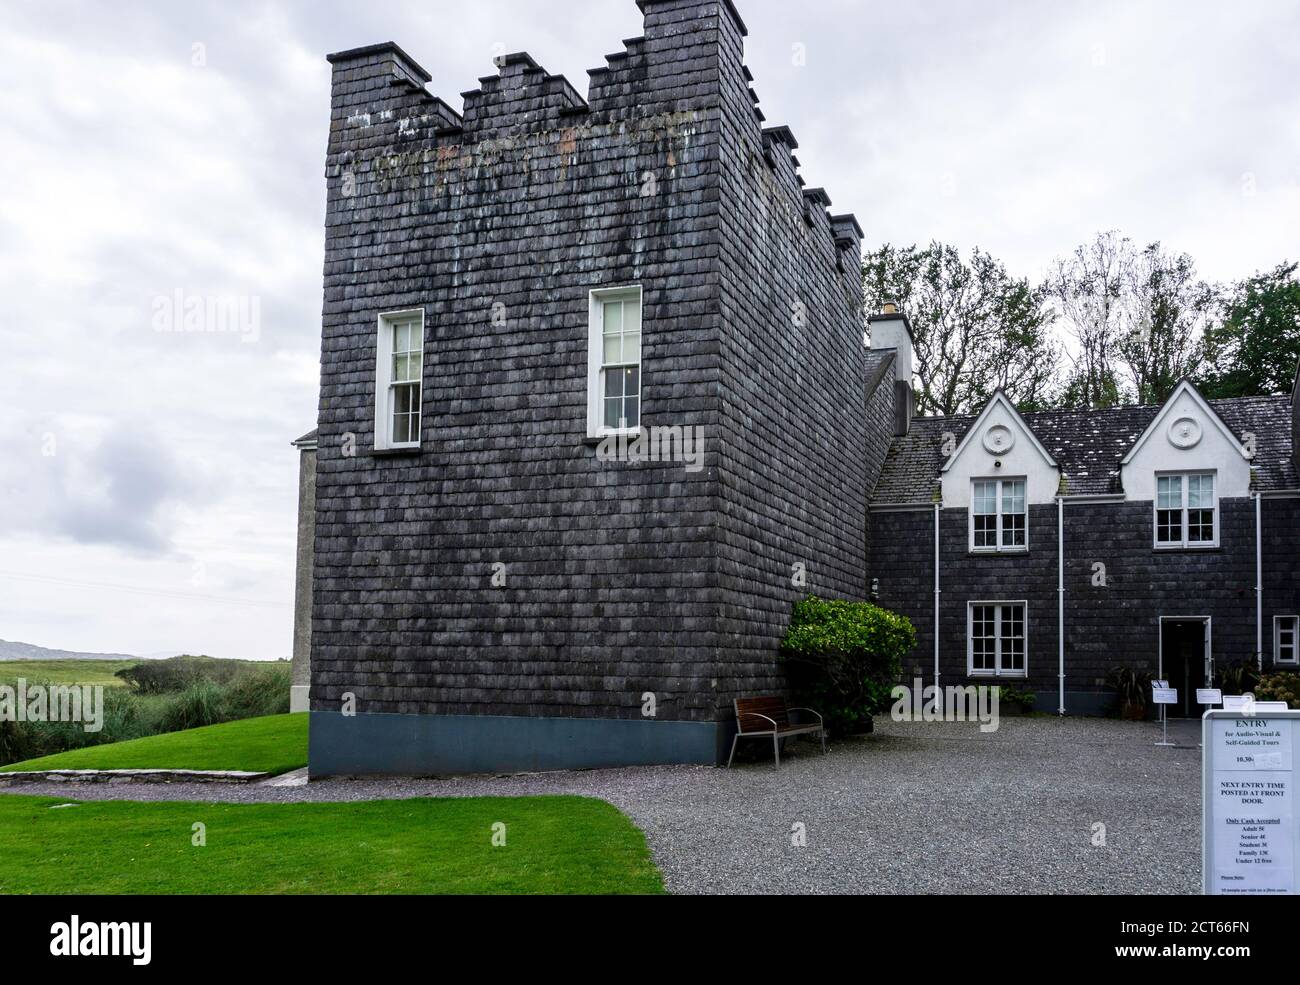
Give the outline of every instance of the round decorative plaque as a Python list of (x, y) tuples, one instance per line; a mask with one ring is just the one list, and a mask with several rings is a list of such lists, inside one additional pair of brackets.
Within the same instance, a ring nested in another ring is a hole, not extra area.
[(1182, 449), (1189, 449), (1194, 447), (1200, 442), (1202, 435), (1202, 427), (1198, 421), (1190, 417), (1180, 417), (1171, 424), (1169, 431), (1169, 441), (1176, 447)]
[(1000, 456), (1008, 452), (1014, 444), (1014, 436), (1011, 430), (1003, 425), (995, 425), (987, 430), (983, 439), (983, 444), (986, 450), (992, 454)]

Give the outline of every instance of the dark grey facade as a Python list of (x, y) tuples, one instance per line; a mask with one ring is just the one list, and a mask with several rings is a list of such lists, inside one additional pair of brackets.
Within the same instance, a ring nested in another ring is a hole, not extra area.
[[(789, 129), (764, 130), (743, 63), (744, 26), (729, 0), (644, 0), (645, 31), (592, 73), (587, 98), (521, 53), (500, 58), (499, 71), (465, 94), (463, 118), (422, 88), (430, 76), (392, 43), (329, 55), (333, 67), (311, 628), (312, 773), (439, 772), (601, 766), (617, 762), (713, 762), (730, 726), (732, 697), (781, 687), (776, 645), (795, 599), (807, 593), (860, 598), (867, 575), (866, 510), (873, 452), (861, 405), (868, 356), (862, 344), (858, 225), (851, 216), (830, 216), (825, 195), (802, 190)], [(703, 427), (704, 468), (689, 472), (680, 461), (603, 461), (587, 432), (589, 291), (629, 284), (642, 289), (641, 428)], [(424, 314), (423, 413), (418, 449), (376, 450), (377, 318), (395, 310)]]
[(968, 674), (968, 604), (981, 600), (1024, 600), (1027, 611), (1027, 676), (998, 681), (1037, 693), (1036, 709), (1057, 712), (1061, 696), (1058, 589), (1064, 588), (1064, 701), (1066, 713), (1101, 713), (1115, 702), (1105, 677), (1113, 667), (1129, 666), (1170, 676), (1172, 659), (1162, 660), (1162, 622), (1208, 619), (1210, 655), (1216, 667), (1260, 660), (1266, 672), (1274, 668), (1274, 618), (1300, 614), (1300, 482), (1297, 478), (1293, 406), (1287, 396), (1209, 402), (1233, 433), (1256, 437), (1250, 495), (1218, 502), (1219, 545), (1209, 549), (1159, 550), (1153, 546), (1153, 502), (1124, 498), (1119, 462), (1160, 411), (1153, 406), (1024, 415), (1024, 420), (1062, 466), (1062, 504), (1029, 505), (1029, 551), (988, 557), (970, 551), (967, 508), (938, 507), (944, 435), (961, 440), (974, 418), (915, 419), (907, 436), (896, 438), (876, 488), (871, 513), (871, 569), (882, 605), (907, 615), (918, 628), (918, 642), (904, 669), (930, 683), (934, 677), (936, 516), (939, 524), (939, 671), (941, 685), (990, 682)]

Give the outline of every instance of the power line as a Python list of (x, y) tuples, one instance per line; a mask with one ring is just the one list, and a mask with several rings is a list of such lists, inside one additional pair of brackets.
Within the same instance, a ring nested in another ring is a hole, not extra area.
[(0, 577), (49, 584), (62, 585), (109, 590), (144, 596), (189, 601), (199, 601), (258, 607), (277, 608), (289, 608), (289, 603), (190, 593), (186, 593), (110, 583), (66, 579), (49, 576), (0, 571)]

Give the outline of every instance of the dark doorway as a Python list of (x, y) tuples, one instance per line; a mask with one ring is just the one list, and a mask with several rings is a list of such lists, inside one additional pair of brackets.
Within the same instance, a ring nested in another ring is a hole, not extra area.
[(1208, 659), (1206, 643), (1207, 623), (1203, 620), (1161, 620), (1161, 659), (1163, 667), (1162, 675), (1178, 693), (1178, 704), (1167, 706), (1169, 717), (1199, 717), (1202, 710), (1196, 701), (1195, 689), (1211, 686), (1211, 681), (1207, 679)]

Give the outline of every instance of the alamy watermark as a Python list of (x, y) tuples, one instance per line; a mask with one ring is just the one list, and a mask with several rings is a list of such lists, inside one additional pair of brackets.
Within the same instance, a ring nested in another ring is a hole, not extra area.
[(238, 334), (243, 342), (257, 342), (260, 336), (261, 320), (261, 300), (259, 296), (231, 295), (222, 296), (191, 294), (178, 287), (170, 294), (157, 295), (153, 300), (152, 328), (159, 332), (196, 334), (201, 333)]
[(974, 685), (939, 687), (935, 685), (924, 685), (920, 677), (914, 679), (913, 686), (899, 685), (892, 688), (891, 695), (895, 702), (891, 710), (891, 719), (896, 722), (955, 722), (980, 721), (980, 731), (987, 734), (997, 732), (1000, 724), (999, 712), (1000, 690), (998, 686)]
[(0, 721), (15, 722), (49, 722), (82, 723), (84, 732), (96, 733), (102, 730), (104, 722), (104, 687), (100, 685), (28, 685), (25, 679), (19, 678), (14, 686), (0, 684)]
[(151, 960), (151, 938), (152, 924), (148, 922), (111, 922), (81, 921), (79, 915), (73, 914), (67, 922), (57, 922), (51, 925), (50, 954), (55, 957), (129, 957), (135, 966), (147, 966)]
[(598, 462), (685, 462), (685, 472), (698, 473), (704, 469), (704, 426), (649, 426), (633, 434), (621, 433), (608, 435), (598, 444), (596, 455)]

